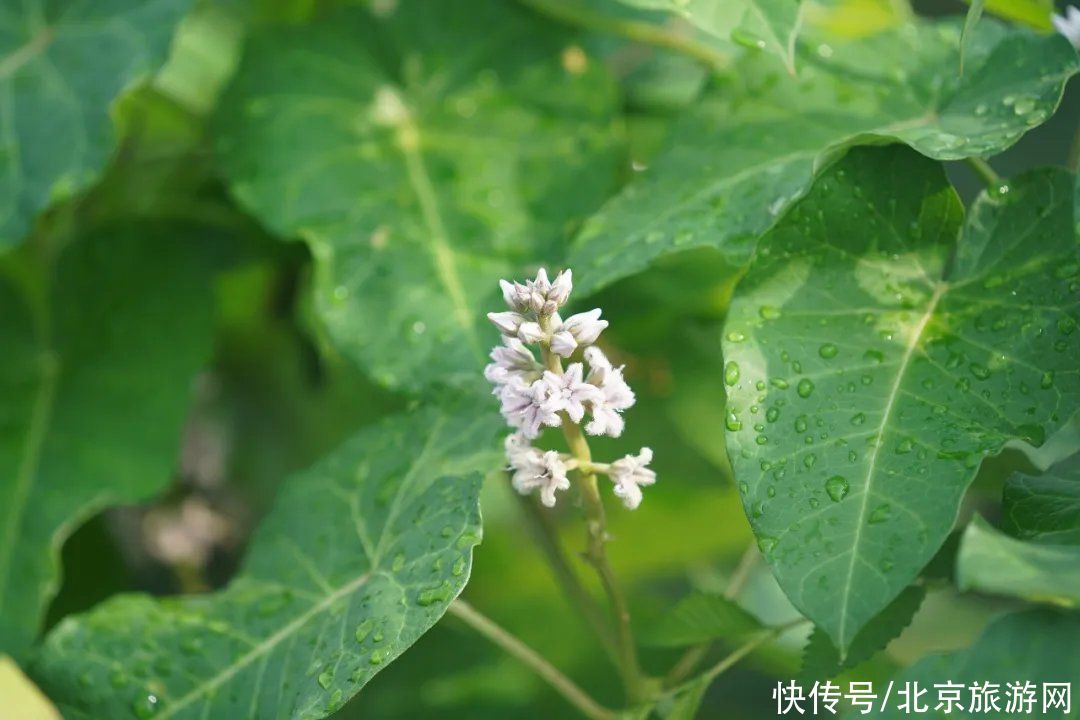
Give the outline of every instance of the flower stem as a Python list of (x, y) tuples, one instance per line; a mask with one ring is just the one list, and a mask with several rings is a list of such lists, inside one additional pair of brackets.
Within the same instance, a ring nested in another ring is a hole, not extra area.
[(969, 157), (964, 160), (980, 178), (988, 188), (995, 188), (1001, 185), (1002, 179), (996, 172), (988, 162), (978, 157)]
[(712, 69), (719, 69), (727, 66), (730, 62), (729, 56), (706, 43), (662, 25), (610, 16), (589, 9), (579, 2), (574, 3), (561, 0), (518, 0), (524, 5), (542, 14), (564, 23), (624, 37), (633, 41), (679, 52), (703, 63)]
[[(605, 512), (598, 488), (596, 473), (583, 470), (593, 468), (590, 448), (580, 426), (561, 412), (563, 433), (571, 453), (579, 463), (577, 486), (581, 497), (586, 518), (587, 532), (585, 558), (593, 567), (609, 600), (616, 624), (616, 646), (619, 668), (628, 699), (635, 702), (641, 699), (644, 692), (644, 682), (632, 633), (629, 608), (608, 561), (606, 551), (607, 534)], [(559, 375), (563, 374), (562, 362), (559, 356), (551, 351), (548, 341), (541, 341), (541, 352), (545, 368)], [(551, 336), (550, 318), (541, 318), (540, 324), (546, 335)]]
[(534, 671), (564, 698), (590, 720), (612, 720), (616, 717), (614, 712), (600, 705), (583, 690), (549, 662), (520, 640), (480, 613), (459, 597), (449, 605), (448, 612), (460, 619), (487, 639), (520, 661)]
[(531, 497), (519, 496), (524, 511), (534, 530), (534, 534), (564, 592), (576, 607), (597, 636), (612, 661), (618, 666), (619, 658), (615, 638), (600, 607), (582, 583), (566, 556), (549, 513), (544, 512)]

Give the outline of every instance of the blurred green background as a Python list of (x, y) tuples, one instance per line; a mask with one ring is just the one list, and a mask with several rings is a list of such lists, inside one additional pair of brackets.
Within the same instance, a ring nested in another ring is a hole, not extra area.
[[(363, 425), (412, 402), (379, 389), (320, 338), (306, 301), (311, 259), (303, 244), (272, 238), (233, 204), (212, 167), (206, 121), (242, 50), (245, 29), (264, 24), (300, 23), (333, 9), (333, 0), (202, 1), (184, 23), (167, 66), (153, 81), (126, 96), (113, 113), (123, 141), (102, 182), (88, 196), (55, 208), (41, 222), (62, 232), (113, 232), (134, 225), (143, 233), (182, 217), (227, 239), (231, 270), (217, 284), (213, 360), (194, 385), (172, 486), (162, 499), (143, 506), (113, 509), (88, 521), (63, 547), (64, 583), (50, 610), (48, 624), (125, 589), (163, 594), (206, 591), (228, 582), (253, 528), (271, 505), (277, 485)], [(751, 541), (716, 428), (722, 425), (719, 330), (731, 289), (713, 280), (729, 276), (711, 250), (677, 256), (584, 302), (602, 307), (612, 324), (606, 342), (641, 399), (628, 416), (628, 436), (596, 443), (606, 455), (651, 445), (660, 481), (637, 513), (612, 513), (612, 561), (627, 585), (640, 630), (691, 587), (721, 590)], [(482, 500), (486, 532), (465, 597), (562, 668), (602, 702), (617, 704), (621, 691), (603, 653), (561, 593), (534, 539), (535, 516), (512, 492), (503, 475), (490, 476)], [(337, 716), (344, 718), (565, 718), (568, 708), (537, 677), (449, 618), (381, 674)], [(624, 89), (623, 182), (660, 149), (670, 122), (714, 80), (687, 58), (597, 34), (580, 49), (612, 67)], [(930, 577), (931, 593), (908, 632), (877, 657), (848, 675), (875, 681), (930, 651), (966, 646), (1007, 602), (960, 594)], [(797, 675), (804, 636), (795, 631), (772, 649), (725, 675), (711, 689), (701, 716), (739, 719), (772, 716), (771, 685)], [(1003, 177), (1040, 165), (1064, 164), (1080, 120), (1080, 87), (1073, 81), (1056, 116), (992, 162)], [(886, 0), (844, 0), (829, 16), (837, 33), (872, 33), (908, 12), (931, 15), (964, 13), (963, 3), (926, 0), (909, 7)], [(1010, 451), (984, 466), (963, 511), (995, 515), (1004, 476), (1032, 462), (1020, 451)], [(782, 621), (796, 615), (762, 564), (757, 564), (741, 600), (766, 621)], [(583, 540), (575, 508), (563, 505), (546, 520), (558, 524), (567, 548), (580, 548)], [(676, 651), (644, 647), (645, 668), (660, 672), (677, 657)], [(965, 200), (982, 186), (964, 165), (949, 170)]]

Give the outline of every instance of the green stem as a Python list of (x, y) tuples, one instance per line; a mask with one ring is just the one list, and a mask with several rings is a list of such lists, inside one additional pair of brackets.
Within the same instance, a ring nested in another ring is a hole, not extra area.
[(613, 17), (593, 11), (579, 4), (556, 0), (519, 0), (523, 5), (561, 22), (620, 36), (638, 42), (675, 51), (695, 59), (714, 69), (726, 67), (730, 62), (728, 55), (707, 44), (663, 26), (641, 21)]
[(523, 509), (534, 530), (533, 534), (546, 557), (562, 589), (594, 631), (612, 661), (618, 666), (619, 660), (616, 640), (599, 606), (581, 582), (566, 556), (549, 513), (544, 512), (531, 498), (519, 496)]
[[(579, 464), (577, 487), (582, 500), (586, 519), (587, 532), (585, 558), (593, 567), (609, 600), (616, 624), (616, 646), (619, 668), (628, 698), (632, 703), (641, 700), (644, 694), (644, 680), (638, 659), (632, 631), (629, 607), (607, 559), (606, 550), (607, 535), (605, 512), (598, 488), (597, 475), (590, 470), (593, 466), (589, 445), (579, 425), (571, 420), (565, 413), (561, 413), (563, 433), (571, 453)], [(545, 368), (559, 375), (563, 374), (561, 358), (551, 351), (547, 342), (541, 341), (541, 352)], [(541, 318), (540, 323), (546, 335), (551, 336), (550, 318)]]
[(564, 698), (590, 720), (613, 720), (616, 716), (614, 712), (600, 705), (576, 684), (531, 648), (478, 611), (459, 597), (448, 607), (448, 612), (460, 619), (488, 640), (533, 670)]
[(987, 161), (977, 157), (969, 157), (964, 160), (969, 166), (983, 181), (988, 188), (994, 188), (999, 187), (1002, 183), (1002, 179), (990, 165)]

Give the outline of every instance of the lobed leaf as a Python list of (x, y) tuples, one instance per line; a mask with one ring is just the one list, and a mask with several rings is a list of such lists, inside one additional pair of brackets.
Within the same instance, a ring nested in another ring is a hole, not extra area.
[(4, 147), (0, 157), (0, 249), (20, 241), (30, 228), (35, 216), (54, 202), (87, 188), (96, 178), (113, 151), (115, 140), (109, 117), (110, 105), (121, 92), (154, 71), (164, 62), (173, 31), (190, 4), (190, 0), (97, 0), (88, 3), (75, 0), (31, 0), (15, 2), (9, 0), (0, 5), (0, 94), (3, 98), (0, 125)]
[(285, 483), (274, 509), (259, 527), (243, 570), (226, 590), (208, 595), (160, 599), (124, 595), (101, 604), (85, 615), (68, 617), (50, 633), (32, 673), (69, 719), (154, 717), (158, 720), (197, 718), (323, 718), (337, 710), (376, 674), (426, 632), (441, 616), (468, 581), (472, 550), (480, 539), (479, 493), (481, 474), (499, 465), (491, 448), (498, 427), (489, 414), (472, 412), (456, 414), (428, 408), (390, 419), (353, 437), (331, 455)]
[(1022, 539), (1040, 543), (1068, 545), (1080, 545), (1080, 455), (1075, 455), (1050, 468), (1041, 475), (1031, 476), (1021, 473), (1014, 473), (1006, 482), (1003, 498), (1004, 527), (1013, 535)]
[[(969, 688), (973, 685), (996, 685), (999, 711), (1008, 708), (1008, 684), (1034, 683), (1036, 694), (1036, 713), (1041, 709), (1041, 683), (1080, 682), (1080, 655), (1074, 651), (1080, 639), (1080, 616), (1048, 609), (1036, 609), (1003, 616), (994, 621), (971, 647), (953, 652), (929, 655), (899, 673), (892, 681), (893, 691), (911, 687), (916, 683), (927, 692), (918, 705), (929, 710), (936, 704), (935, 684), (950, 682)], [(914, 714), (912, 710), (903, 711), (897, 706), (903, 701), (894, 692), (893, 698), (876, 717), (886, 720), (899, 720)], [(997, 717), (1018, 718), (1027, 717), (1029, 713), (1007, 711)], [(977, 710), (969, 715), (954, 709), (954, 714), (971, 717), (987, 714)], [(961, 705), (967, 709), (969, 693), (961, 692)], [(1052, 717), (1059, 711), (1049, 710), (1045, 716)], [(939, 709), (935, 714), (946, 717)]]
[(1066, 80), (1080, 69), (1080, 57), (1062, 37), (1038, 35), (983, 20), (967, 35), (965, 73), (959, 77), (960, 29), (953, 23), (908, 25), (855, 42), (835, 45), (820, 44), (795, 79), (756, 61), (737, 66), (737, 77), (675, 123), (667, 148), (639, 178), (592, 216), (572, 245), (568, 263), (579, 275), (579, 293), (593, 290), (641, 270), (663, 255), (702, 246), (718, 249), (734, 267), (745, 266), (759, 237), (808, 189), (814, 177), (841, 150), (853, 144), (896, 139), (935, 159), (951, 159), (1000, 153), (1049, 116), (1059, 102)]
[(1080, 274), (1080, 248), (1074, 232), (1073, 177), (1058, 169), (1031, 173), (978, 200), (962, 229), (959, 203), (940, 166), (903, 147), (855, 150), (828, 171), (765, 239), (735, 293), (726, 327), (724, 377), (728, 385), (727, 443), (747, 516), (779, 582), (794, 604), (827, 633), (842, 652), (848, 649), (861, 628), (896, 597), (934, 555), (953, 526), (962, 496), (983, 458), (1015, 439), (1038, 445), (1080, 408), (1080, 333), (1075, 333), (1080, 297), (1073, 289)]
[(957, 560), (956, 581), (960, 590), (973, 590), (987, 593), (1014, 596), (1030, 600), (1074, 606), (1080, 603), (1080, 575), (1075, 571), (1080, 565), (1080, 547), (1073, 545), (1038, 544), (1014, 539), (998, 531), (979, 516), (969, 524), (963, 535)]
[[(20, 659), (38, 634), (46, 606), (59, 584), (59, 546), (81, 520), (109, 504), (133, 502), (151, 495), (166, 484), (174, 467), (178, 438), (187, 408), (191, 382), (209, 356), (212, 332), (212, 283), (217, 270), (210, 246), (223, 238), (205, 228), (146, 224), (103, 230), (81, 239), (62, 254), (48, 283), (22, 252), (0, 260), (0, 344), (6, 352), (0, 371), (0, 649)], [(207, 242), (194, 242), (187, 232), (198, 232)]]
[(601, 202), (614, 183), (614, 87), (605, 71), (560, 29), (503, 0), (482, 0), (465, 6), (451, 0), (405, 0), (379, 17), (356, 10), (308, 27), (258, 32), (251, 38), (234, 83), (219, 112), (219, 152), (236, 197), (276, 232), (305, 239), (315, 258), (315, 306), (333, 342), (384, 385), (414, 389), (439, 381), (454, 383), (475, 377), (495, 336), (483, 314), (502, 305), (496, 280), (517, 274), (523, 264), (546, 256), (576, 222)]

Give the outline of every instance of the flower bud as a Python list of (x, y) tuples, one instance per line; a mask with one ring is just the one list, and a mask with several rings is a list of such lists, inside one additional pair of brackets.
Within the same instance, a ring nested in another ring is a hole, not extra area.
[(565, 358), (570, 357), (578, 345), (576, 340), (570, 332), (563, 330), (553, 334), (550, 344), (551, 351)]
[(608, 326), (608, 321), (600, 319), (601, 309), (595, 309), (584, 313), (580, 313), (570, 316), (556, 331), (566, 331), (573, 335), (577, 343), (581, 345), (591, 345), (596, 341), (603, 330)]
[(572, 271), (568, 269), (561, 272), (557, 275), (547, 296), (548, 300), (556, 305), (556, 307), (560, 307), (565, 304), (572, 290)]
[(536, 322), (521, 322), (516, 332), (518, 336), (524, 343), (536, 343), (541, 341), (544, 337), (544, 333), (539, 324)]
[(512, 336), (518, 333), (520, 327), (524, 322), (526, 318), (519, 313), (511, 311), (505, 311), (496, 313), (488, 313), (487, 317), (503, 334)]

